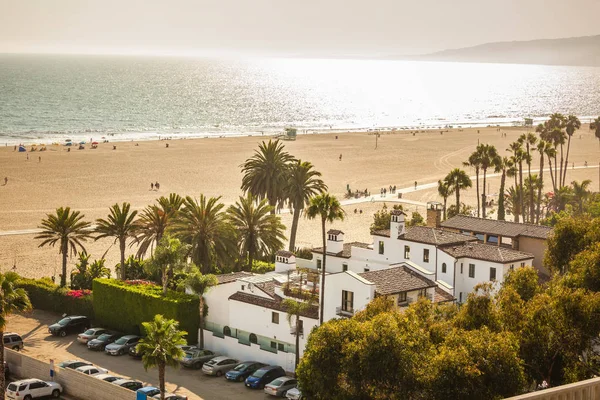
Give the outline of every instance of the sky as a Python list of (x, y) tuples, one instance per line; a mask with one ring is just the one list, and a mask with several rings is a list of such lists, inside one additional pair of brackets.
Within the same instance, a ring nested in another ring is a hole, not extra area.
[(226, 53), (331, 56), (378, 56), (422, 54), (445, 49), (465, 47), (489, 42), (582, 36), (600, 34), (600, 27), (597, 23), (600, 7), (600, 0), (263, 0), (0, 0), (0, 53), (53, 53), (178, 54), (184, 55)]

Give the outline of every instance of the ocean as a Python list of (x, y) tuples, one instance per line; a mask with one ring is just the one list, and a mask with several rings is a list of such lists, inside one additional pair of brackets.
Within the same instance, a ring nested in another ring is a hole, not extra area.
[(86, 140), (143, 140), (164, 137), (206, 137), (240, 135), (257, 135), (282, 132), (285, 127), (296, 127), (299, 133), (375, 129), (507, 125), (522, 124), (525, 118), (543, 119), (553, 112), (579, 115), (584, 121), (600, 113), (600, 68), (527, 65), (325, 59), (233, 59), (113, 56), (23, 55), (0, 55), (0, 143), (44, 143)]

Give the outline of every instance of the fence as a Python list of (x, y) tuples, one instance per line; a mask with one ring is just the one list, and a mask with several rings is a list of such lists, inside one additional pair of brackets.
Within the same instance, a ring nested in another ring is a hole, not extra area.
[[(66, 394), (80, 400), (135, 400), (136, 396), (135, 392), (89, 376), (74, 370), (68, 369), (63, 369), (56, 366), (53, 380), (61, 384)], [(36, 378), (44, 380), (50, 380), (50, 364), (48, 363), (9, 349), (5, 349), (5, 358), (10, 368), (11, 374), (21, 378)]]
[(600, 378), (594, 378), (566, 385), (559, 386), (544, 390), (513, 397), (505, 400), (600, 400)]

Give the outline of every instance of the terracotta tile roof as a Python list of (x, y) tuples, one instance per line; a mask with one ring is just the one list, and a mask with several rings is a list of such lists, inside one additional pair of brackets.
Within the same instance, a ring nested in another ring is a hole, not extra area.
[(453, 296), (442, 289), (438, 287), (435, 288), (434, 298), (433, 303), (438, 303), (454, 301), (455, 299)]
[(344, 232), (340, 230), (335, 229), (331, 229), (329, 230), (328, 230), (327, 234), (337, 235), (339, 234), (343, 234)]
[[(368, 248), (369, 244), (361, 242), (352, 242), (348, 243), (344, 243), (343, 246), (343, 250), (337, 253), (333, 253), (327, 252), (328, 255), (332, 255), (337, 257), (346, 258), (350, 258), (351, 256), (351, 248), (353, 247)], [(312, 251), (316, 253), (322, 253), (322, 247), (317, 247), (319, 248), (313, 248)]]
[[(229, 297), (229, 300), (232, 300), (254, 305), (261, 307), (283, 312), (287, 312), (285, 308), (282, 303), (282, 298), (276, 295), (274, 299), (270, 299), (262, 297), (256, 296), (252, 294), (238, 291)], [(304, 317), (308, 318), (317, 319), (318, 317), (318, 308), (316, 305), (312, 305), (310, 308), (301, 314)]]
[(379, 230), (375, 231), (374, 230), (372, 234), (378, 236), (386, 237), (390, 237), (390, 231), (389, 229), (385, 229), (383, 230)]
[(275, 254), (278, 256), (280, 256), (288, 258), (294, 256), (296, 256), (292, 252), (284, 250), (280, 250)]
[(405, 216), (407, 215), (404, 211), (395, 209), (394, 209), (390, 211), (390, 215), (405, 215)]
[(267, 294), (268, 295), (274, 298), (275, 296), (275, 288), (276, 284), (273, 280), (268, 282), (261, 283), (257, 284), (254, 284), (255, 287), (261, 290)]
[(252, 273), (241, 271), (240, 272), (236, 272), (227, 274), (216, 275), (218, 282), (218, 284), (223, 284), (233, 282), (240, 278), (242, 278), (252, 276)]
[(525, 260), (534, 258), (533, 254), (494, 245), (479, 243), (467, 243), (457, 246), (453, 246), (451, 245), (442, 247), (441, 250), (455, 258), (471, 258), (486, 261), (502, 263), (506, 263)]
[(437, 286), (434, 282), (426, 278), (404, 266), (400, 266), (376, 271), (372, 271), (360, 273), (358, 275), (376, 285), (376, 293), (383, 295), (387, 295), (427, 288)]
[(445, 245), (459, 243), (463, 243), (467, 241), (476, 241), (477, 237), (468, 236), (463, 234), (431, 227), (419, 226), (415, 226), (406, 228), (406, 233), (399, 237), (405, 240), (436, 245)]
[(552, 228), (545, 226), (511, 222), (507, 221), (502, 221), (492, 220), (462, 215), (457, 215), (441, 223), (442, 227), (462, 230), (472, 232), (503, 236), (511, 238), (521, 236), (542, 239), (547, 239), (552, 231)]

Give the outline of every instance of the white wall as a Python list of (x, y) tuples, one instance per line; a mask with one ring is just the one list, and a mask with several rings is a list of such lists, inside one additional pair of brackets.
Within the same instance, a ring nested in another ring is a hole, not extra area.
[(327, 276), (326, 281), (324, 312), (324, 321), (334, 318), (339, 318), (336, 314), (336, 307), (342, 306), (342, 291), (350, 291), (354, 293), (353, 302), (354, 312), (364, 309), (369, 302), (374, 298), (375, 288), (375, 284), (368, 284), (346, 272), (346, 273), (331, 274)]
[(204, 297), (205, 297), (205, 301), (208, 307), (208, 312), (207, 321), (209, 321), (221, 325), (229, 325), (229, 303), (228, 299), (231, 295), (240, 290), (241, 286), (240, 282), (235, 281), (233, 282), (217, 285), (211, 288)]
[[(436, 267), (436, 247), (432, 245), (409, 241), (403, 240), (397, 240), (398, 249), (393, 249), (399, 251), (397, 261), (407, 261), (404, 257), (404, 246), (410, 246), (410, 256), (409, 260), (426, 269), (430, 272), (435, 273)], [(425, 248), (429, 250), (429, 261), (427, 262), (424, 261), (424, 252)]]
[[(451, 286), (455, 286), (454, 280), (455, 278), (455, 273), (454, 269), (456, 260), (451, 256), (445, 252), (437, 249), (437, 259), (438, 257), (437, 266), (437, 280), (442, 281), (446, 283)], [(444, 262), (446, 265), (446, 273), (442, 273), (442, 265)], [(456, 296), (458, 299), (458, 291)], [(460, 263), (457, 267), (460, 268)], [(460, 270), (457, 271), (460, 273)]]

